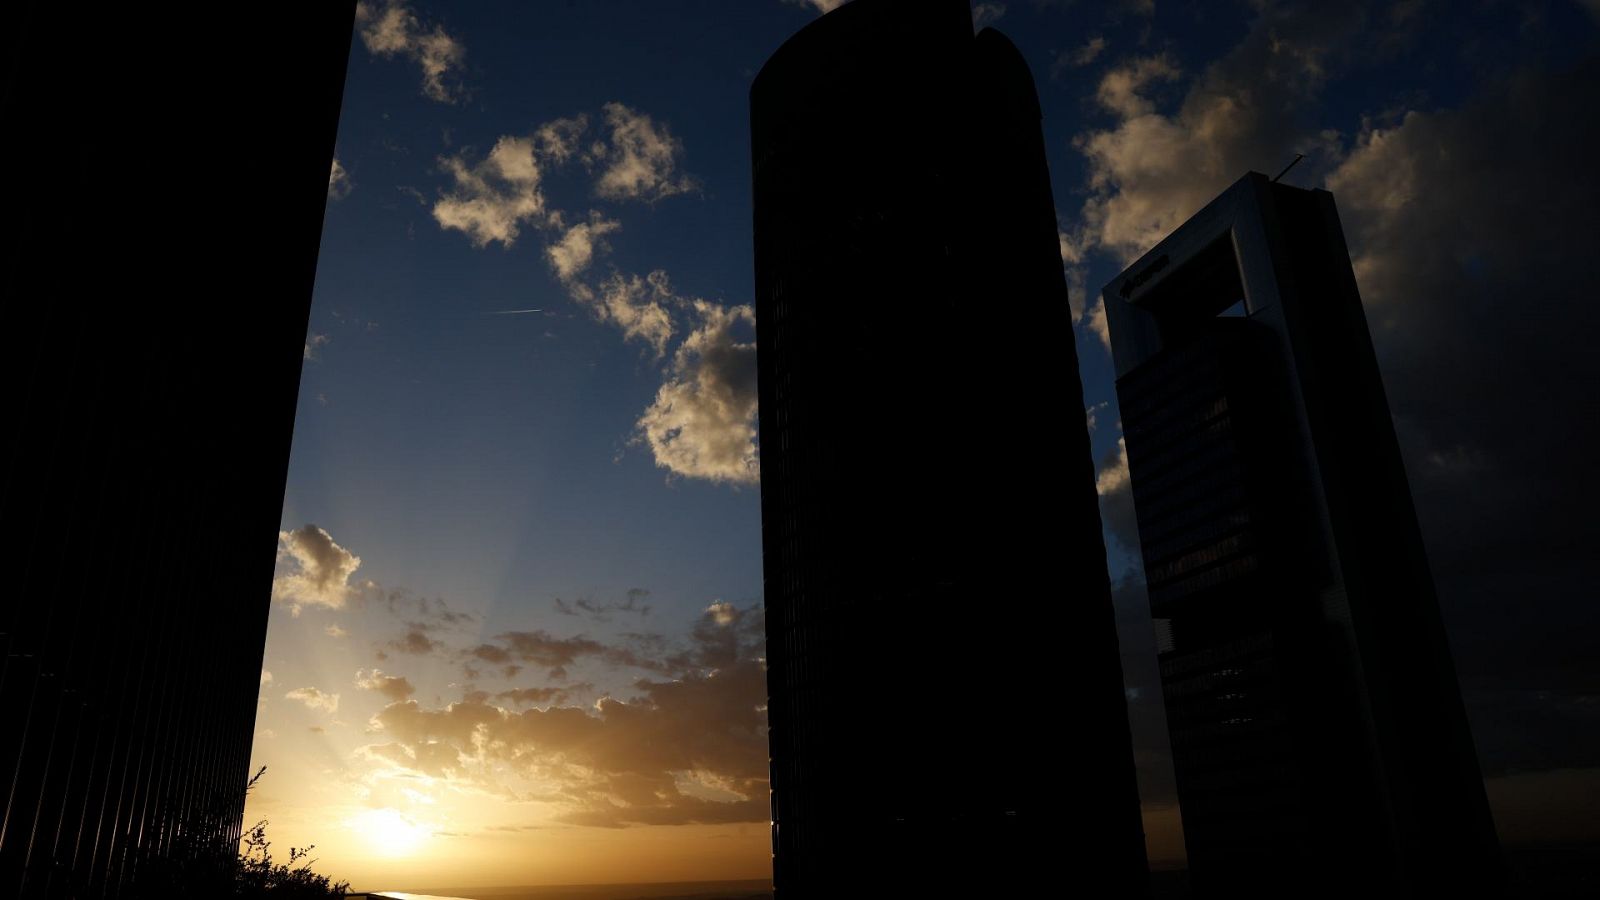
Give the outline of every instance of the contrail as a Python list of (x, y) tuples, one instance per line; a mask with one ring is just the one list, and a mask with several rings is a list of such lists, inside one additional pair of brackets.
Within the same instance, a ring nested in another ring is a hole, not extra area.
[(542, 312), (542, 309), (536, 308), (532, 309), (516, 309), (484, 312), (487, 315), (506, 315), (532, 313)]

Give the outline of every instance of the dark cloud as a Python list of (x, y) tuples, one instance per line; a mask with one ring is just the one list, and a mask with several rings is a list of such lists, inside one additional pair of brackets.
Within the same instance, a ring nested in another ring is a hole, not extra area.
[(444, 647), (442, 643), (427, 636), (423, 628), (419, 627), (410, 627), (404, 635), (387, 643), (388, 648), (404, 653), (414, 655), (424, 655), (429, 654)]
[(504, 662), (511, 658), (564, 674), (567, 668), (583, 658), (607, 655), (609, 648), (592, 639), (580, 636), (564, 638), (557, 638), (542, 630), (506, 632), (496, 638), (504, 644), (507, 655), (504, 659), (490, 659), (491, 662)]
[(374, 669), (369, 673), (364, 670), (358, 670), (355, 677), (355, 684), (362, 689), (378, 692), (393, 701), (401, 701), (415, 693), (415, 688), (406, 677), (386, 675), (380, 670)]
[[(1124, 260), (1145, 250), (1248, 169), (1272, 172), (1297, 150), (1309, 156), (1288, 181), (1332, 190), (1343, 221), (1469, 709), (1487, 772), (1529, 771), (1582, 764), (1584, 753), (1559, 748), (1600, 746), (1600, 727), (1585, 705), (1600, 689), (1600, 669), (1590, 639), (1600, 625), (1589, 558), (1600, 537), (1595, 524), (1597, 417), (1590, 413), (1593, 349), (1600, 313), (1586, 267), (1600, 180), (1589, 154), (1600, 134), (1592, 99), (1600, 93), (1600, 61), (1550, 53), (1554, 16), (1533, 17), (1520, 30), (1488, 28), (1492, 9), (1475, 7), (1424, 20), (1414, 5), (1261, 3), (1249, 32), (1228, 54), (1192, 73), (1160, 54), (1120, 59), (1099, 79), (1096, 100), (1113, 124), (1083, 132), (1073, 144), (1088, 164), (1085, 206), (1064, 240), (1080, 264), (1089, 253)], [(1355, 76), (1398, 54), (1453, 45), (1479, 80), (1462, 99), (1440, 104), (1398, 83), (1365, 120), (1328, 122), (1328, 98)], [(1133, 547), (1127, 491), (1108, 490), (1109, 459), (1101, 467), (1102, 507), (1110, 534)]]
[(601, 603), (589, 598), (582, 598), (570, 603), (558, 597), (554, 602), (557, 612), (568, 616), (582, 616), (599, 623), (610, 623), (616, 613), (644, 616), (648, 616), (652, 609), (651, 605), (645, 602), (649, 595), (649, 591), (637, 588), (627, 590), (624, 601)]
[(494, 698), (516, 706), (528, 706), (562, 702), (572, 694), (594, 690), (594, 684), (585, 682), (562, 687), (533, 687), (513, 689), (502, 691), (494, 695)]
[[(587, 658), (645, 668), (663, 675), (637, 679), (628, 698), (604, 696), (591, 707), (549, 705), (516, 711), (491, 704), (485, 691), (469, 690), (459, 702), (434, 710), (411, 700), (392, 703), (372, 718), (372, 728), (390, 740), (361, 750), (369, 760), (434, 777), (460, 779), (484, 789), (559, 805), (558, 822), (614, 827), (642, 824), (762, 822), (768, 819), (765, 672), (758, 654), (762, 629), (759, 609), (718, 602), (707, 608), (683, 647), (653, 636), (636, 636), (623, 645), (607, 646), (587, 638), (558, 638), (541, 631), (509, 632), (498, 637), (505, 651), (542, 667), (562, 668)], [(559, 703), (574, 692), (593, 689), (587, 685), (519, 687), (493, 696), (515, 706)], [(519, 795), (490, 773), (503, 768), (546, 787)]]
[(443, 598), (430, 598), (416, 595), (404, 588), (384, 589), (372, 586), (391, 615), (406, 620), (409, 627), (428, 632), (466, 626), (477, 621), (477, 617), (470, 613), (454, 611)]
[(1600, 669), (1591, 640), (1600, 624), (1590, 557), (1600, 537), (1595, 524), (1597, 419), (1592, 413), (1594, 341), (1600, 316), (1584, 261), (1591, 254), (1600, 179), (1588, 153), (1600, 139), (1592, 98), (1600, 95), (1600, 62), (1591, 59), (1565, 72), (1529, 68), (1495, 79), (1475, 98), (1459, 107), (1409, 113), (1386, 124), (1369, 125), (1344, 163), (1327, 178), (1344, 220), (1432, 564), (1485, 764), (1493, 771), (1554, 767), (1582, 762), (1574, 748), (1600, 746), (1600, 720), (1589, 705), (1600, 690)]

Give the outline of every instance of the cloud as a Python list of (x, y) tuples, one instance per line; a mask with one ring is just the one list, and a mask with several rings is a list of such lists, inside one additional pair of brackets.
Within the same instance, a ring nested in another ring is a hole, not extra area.
[(273, 681), (273, 675), (270, 671), (263, 669), (260, 675), (260, 686), (264, 687)]
[(1069, 54), (1066, 54), (1063, 58), (1070, 66), (1079, 67), (1089, 65), (1099, 58), (1106, 48), (1107, 42), (1103, 35), (1096, 35), (1088, 40), (1083, 46)]
[(514, 658), (564, 675), (565, 669), (584, 657), (604, 655), (608, 648), (594, 640), (583, 637), (557, 638), (540, 629), (529, 631), (514, 631), (501, 634), (495, 638), (505, 646), (481, 645), (472, 651), (472, 655), (491, 663), (503, 663)]
[(546, 253), (558, 277), (564, 282), (568, 282), (588, 268), (595, 254), (596, 245), (603, 236), (621, 229), (618, 221), (606, 219), (596, 212), (591, 211), (588, 220), (571, 226), (557, 241), (546, 248)]
[(1457, 659), (1474, 711), (1474, 727), (1490, 768), (1530, 770), (1577, 763), (1559, 749), (1600, 743), (1600, 715), (1578, 715), (1582, 703), (1530, 702), (1541, 690), (1553, 698), (1594, 691), (1594, 655), (1581, 636), (1600, 628), (1600, 607), (1575, 599), (1592, 595), (1592, 565), (1582, 549), (1600, 542), (1593, 507), (1600, 492), (1591, 455), (1600, 435), (1595, 417), (1576, 413), (1594, 405), (1588, 366), (1600, 320), (1586, 268), (1573, 262), (1590, 256), (1594, 199), (1600, 196), (1600, 175), (1586, 155), (1600, 140), (1600, 122), (1590, 111), (1600, 86), (1600, 62), (1592, 58), (1566, 70), (1546, 69), (1543, 61), (1492, 77), (1474, 97), (1454, 108), (1418, 109), (1366, 122), (1348, 156), (1326, 179), (1339, 207)]
[(385, 590), (380, 596), (389, 614), (406, 620), (408, 627), (426, 632), (469, 625), (478, 618), (471, 613), (454, 611), (444, 599), (437, 597), (430, 599), (424, 596), (417, 596), (405, 588)]
[(1089, 433), (1094, 433), (1099, 423), (1099, 413), (1104, 410), (1109, 406), (1109, 401), (1103, 401), (1085, 408), (1086, 425)]
[(466, 152), (440, 161), (455, 183), (434, 206), (433, 215), (442, 228), (461, 230), (480, 248), (496, 241), (509, 247), (527, 225), (559, 234), (545, 246), (545, 257), (573, 301), (622, 333), (624, 340), (643, 343), (662, 361), (680, 331), (679, 318), (688, 320), (690, 331), (672, 356), (665, 380), (653, 402), (635, 423), (633, 441), (650, 447), (657, 465), (676, 475), (734, 484), (753, 484), (758, 478), (754, 344), (748, 334), (754, 320), (750, 306), (724, 306), (675, 294), (666, 272), (658, 269), (642, 276), (614, 270), (598, 282), (586, 277), (608, 236), (619, 231), (622, 224), (592, 209), (585, 220), (570, 224), (562, 212), (548, 207), (543, 190), (544, 166), (579, 156), (592, 168), (601, 169), (595, 191), (607, 198), (654, 200), (693, 189), (693, 180), (677, 171), (683, 147), (664, 125), (617, 102), (603, 107), (607, 137), (582, 144), (589, 123), (583, 115), (544, 124), (528, 137), (503, 136), (484, 160), (472, 162)]
[(1005, 15), (1006, 7), (1005, 3), (991, 2), (977, 2), (972, 5), (971, 12), (974, 30), (977, 31), (994, 24)]
[(1074, 326), (1079, 323), (1084, 313), (1087, 294), (1087, 266), (1086, 261), (1087, 251), (1084, 240), (1080, 235), (1063, 230), (1058, 223), (1058, 246), (1068, 287), (1068, 302), (1071, 322)]
[(1088, 193), (1074, 238), (1083, 250), (1102, 249), (1124, 263), (1132, 261), (1250, 169), (1275, 169), (1299, 151), (1308, 155), (1299, 174), (1309, 177), (1327, 169), (1340, 153), (1337, 133), (1313, 127), (1307, 120), (1338, 47), (1346, 43), (1366, 17), (1362, 6), (1283, 3), (1264, 5), (1243, 42), (1192, 81), (1174, 112), (1162, 114), (1159, 88), (1182, 78), (1176, 63), (1166, 55), (1129, 59), (1103, 74), (1095, 99), (1114, 118), (1111, 127), (1083, 132), (1073, 142), (1088, 164)]
[(1125, 443), (1123, 438), (1119, 437), (1116, 451), (1108, 456), (1102, 463), (1097, 472), (1096, 489), (1101, 497), (1129, 489), (1129, 476)]
[(309, 333), (304, 343), (303, 360), (311, 360), (316, 358), (316, 350), (330, 342), (332, 338), (327, 334)]
[(426, 632), (426, 628), (418, 624), (412, 624), (402, 636), (388, 642), (385, 646), (402, 653), (413, 655), (426, 655), (444, 648), (444, 644), (429, 637)]
[(359, 688), (377, 692), (395, 702), (404, 701), (415, 693), (415, 688), (405, 677), (385, 675), (381, 670), (375, 668), (369, 673), (364, 670), (357, 670), (355, 677), (355, 683)]
[(534, 687), (506, 690), (495, 695), (496, 698), (518, 706), (545, 704), (563, 701), (573, 692), (593, 689), (593, 684), (583, 683), (566, 687)]
[(593, 621), (604, 623), (612, 621), (613, 613), (635, 614), (642, 617), (650, 614), (652, 606), (644, 601), (651, 592), (638, 588), (632, 588), (627, 591), (625, 601), (618, 603), (598, 603), (588, 598), (582, 598), (570, 603), (558, 597), (554, 601), (558, 613), (570, 616), (584, 616)]
[[(1139, 547), (1136, 516), (1132, 496), (1125, 441), (1119, 434), (1116, 448), (1102, 460), (1097, 470), (1096, 486), (1100, 501), (1102, 519), (1108, 531), (1128, 550), (1136, 552)], [(1122, 428), (1119, 420), (1116, 427)]]
[(848, 0), (784, 0), (784, 2), (790, 5), (801, 6), (809, 6), (815, 9), (820, 13), (826, 13), (838, 8), (848, 2)]
[[(515, 711), (490, 704), (481, 692), (441, 708), (427, 708), (413, 700), (392, 703), (372, 718), (370, 727), (387, 741), (362, 748), (360, 754), (375, 765), (457, 780), (480, 789), (555, 806), (557, 822), (610, 827), (702, 823), (765, 822), (770, 815), (766, 777), (765, 675), (759, 657), (760, 611), (713, 603), (697, 623), (688, 648), (656, 658), (651, 664), (669, 677), (637, 680), (629, 698), (604, 696), (591, 707), (547, 706)], [(563, 657), (562, 640), (540, 632), (517, 632), (501, 637), (549, 663)], [(524, 688), (497, 695), (517, 705), (557, 701), (568, 688)]]
[(573, 299), (592, 311), (603, 322), (610, 323), (621, 330), (625, 340), (639, 340), (650, 346), (658, 358), (664, 355), (675, 331), (668, 305), (677, 302), (665, 272), (657, 270), (644, 277), (614, 273), (595, 287), (575, 283), (568, 286)]
[(589, 121), (587, 115), (580, 114), (575, 116), (553, 120), (542, 125), (534, 133), (535, 143), (544, 157), (557, 164), (563, 163), (577, 155), (581, 149), (581, 139), (587, 130)]
[(353, 187), (353, 183), (347, 171), (336, 157), (332, 161), (329, 179), (328, 196), (330, 200), (340, 200), (349, 195)]
[(1108, 352), (1111, 348), (1111, 340), (1107, 315), (1102, 297), (1096, 296), (1093, 303), (1082, 320), (1084, 324), (1099, 340), (1101, 344)]
[(336, 639), (340, 639), (348, 636), (348, 632), (337, 624), (329, 624), (324, 630), (327, 635)]
[(304, 687), (291, 690), (284, 695), (286, 699), (297, 700), (305, 704), (309, 709), (322, 711), (331, 715), (337, 711), (340, 696), (336, 693), (331, 694), (325, 693), (314, 687)]
[(434, 204), (432, 215), (442, 228), (459, 230), (467, 234), (474, 245), (482, 248), (495, 241), (508, 248), (517, 239), (524, 224), (547, 224), (549, 219), (542, 187), (543, 174), (539, 140), (530, 137), (502, 136), (481, 163), (469, 164), (466, 153), (440, 159), (440, 164), (455, 182), (453, 188)]
[(349, 578), (361, 564), (360, 558), (334, 542), (329, 533), (312, 523), (295, 530), (280, 532), (277, 562), (272, 591), (273, 599), (290, 604), (291, 614), (298, 616), (303, 606), (322, 606), (335, 609), (343, 607), (351, 594)]
[(676, 475), (732, 484), (756, 484), (760, 478), (756, 423), (758, 405), (754, 340), (744, 335), (755, 325), (751, 306), (726, 307), (700, 300), (691, 302), (700, 323), (677, 350), (667, 379), (637, 423), (637, 439), (649, 445), (657, 465)]
[(652, 201), (687, 192), (696, 187), (695, 180), (676, 171), (684, 148), (664, 125), (657, 125), (649, 115), (637, 112), (620, 103), (610, 102), (603, 107), (606, 126), (609, 130), (609, 142), (597, 142), (586, 156), (588, 163), (601, 169), (595, 188), (598, 195), (610, 199), (640, 199)]
[[(1600, 138), (1600, 122), (1588, 111), (1600, 83), (1600, 64), (1591, 59), (1557, 71), (1537, 32), (1482, 36), (1496, 65), (1483, 67), (1468, 99), (1446, 108), (1420, 107), (1415, 99), (1361, 121), (1352, 140), (1318, 122), (1324, 84), (1395, 48), (1384, 32), (1393, 22), (1369, 5), (1261, 4), (1259, 17), (1239, 46), (1189, 80), (1142, 79), (1132, 72), (1097, 93), (1112, 123), (1082, 133), (1075, 143), (1090, 167), (1080, 227), (1066, 229), (1073, 250), (1125, 260), (1145, 250), (1250, 168), (1273, 174), (1297, 151), (1309, 156), (1286, 181), (1329, 187), (1338, 204), (1455, 655), (1487, 766), (1527, 770), (1574, 764), (1538, 735), (1563, 733), (1571, 744), (1600, 740), (1600, 717), (1575, 715), (1580, 704), (1528, 702), (1529, 692), (1571, 697), (1594, 680), (1592, 656), (1579, 637), (1600, 627), (1600, 608), (1571, 599), (1591, 594), (1589, 562), (1571, 549), (1600, 543), (1592, 502), (1600, 494), (1588, 449), (1600, 442), (1594, 417), (1572, 414), (1592, 405), (1584, 368), (1600, 319), (1583, 266), (1600, 177), (1583, 152)], [(1128, 494), (1114, 490), (1101, 498), (1109, 531), (1133, 533), (1113, 506)], [(1098, 327), (1104, 311), (1090, 308), (1085, 327)]]
[(404, 0), (378, 0), (358, 4), (356, 14), (360, 37), (369, 51), (383, 58), (401, 57), (411, 60), (421, 68), (424, 95), (439, 102), (452, 103), (463, 96), (458, 77), (465, 56), (465, 49), (458, 40), (445, 32), (442, 26), (436, 24), (426, 29)]
[(1140, 117), (1154, 113), (1154, 103), (1145, 95), (1151, 86), (1158, 83), (1177, 81), (1182, 73), (1168, 54), (1155, 56), (1135, 59), (1106, 73), (1098, 85), (1096, 98), (1101, 106), (1125, 119)]

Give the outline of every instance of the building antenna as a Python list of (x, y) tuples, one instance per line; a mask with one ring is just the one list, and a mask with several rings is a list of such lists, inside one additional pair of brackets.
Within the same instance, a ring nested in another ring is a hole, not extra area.
[(1280, 173), (1272, 179), (1272, 183), (1276, 183), (1296, 165), (1304, 158), (1304, 154), (1297, 153), (1293, 161), (1286, 166)]

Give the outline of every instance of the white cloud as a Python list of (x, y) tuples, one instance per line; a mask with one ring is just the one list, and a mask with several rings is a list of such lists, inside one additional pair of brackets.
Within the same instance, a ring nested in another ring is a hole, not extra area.
[(1068, 288), (1068, 303), (1072, 325), (1077, 325), (1083, 314), (1087, 300), (1087, 285), (1086, 242), (1081, 234), (1069, 234), (1058, 226), (1058, 244)]
[(269, 684), (273, 681), (273, 676), (270, 671), (263, 669), (260, 676), (260, 685), (265, 686)]
[(677, 171), (684, 147), (664, 125), (657, 125), (649, 115), (637, 112), (617, 102), (610, 102), (603, 107), (610, 142), (596, 142), (585, 157), (590, 164), (602, 168), (595, 189), (599, 196), (611, 199), (634, 199), (655, 200), (692, 190), (697, 186), (692, 178)]
[[(1107, 454), (1098, 467), (1096, 485), (1099, 497), (1102, 522), (1112, 538), (1130, 552), (1136, 552), (1140, 546), (1124, 437), (1119, 435), (1115, 451)], [(1115, 423), (1120, 432), (1121, 421)]]
[(1098, 85), (1096, 99), (1106, 109), (1124, 118), (1131, 118), (1148, 114), (1154, 111), (1153, 102), (1144, 94), (1156, 83), (1177, 81), (1182, 74), (1170, 56), (1162, 54), (1156, 56), (1136, 59), (1106, 72)]
[(626, 340), (639, 340), (651, 346), (658, 358), (662, 356), (675, 331), (668, 305), (678, 301), (672, 292), (665, 272), (657, 270), (644, 277), (614, 273), (596, 287), (575, 283), (568, 285), (573, 298), (593, 311), (599, 319), (619, 327)]
[(348, 632), (337, 624), (329, 624), (324, 630), (327, 635), (336, 639), (343, 638), (348, 636)]
[(1086, 423), (1087, 429), (1091, 434), (1095, 431), (1098, 425), (1098, 419), (1099, 413), (1108, 407), (1110, 401), (1103, 401), (1085, 408)]
[(1309, 157), (1298, 172), (1313, 178), (1339, 154), (1338, 133), (1313, 127), (1303, 120), (1326, 76), (1329, 57), (1363, 20), (1363, 8), (1284, 4), (1263, 9), (1243, 42), (1192, 81), (1174, 112), (1163, 113), (1158, 86), (1178, 81), (1182, 76), (1172, 59), (1162, 56), (1133, 59), (1109, 70), (1100, 81), (1095, 99), (1115, 117), (1111, 127), (1081, 133), (1073, 143), (1087, 160), (1089, 196), (1078, 216), (1083, 225), (1076, 233), (1081, 251), (1102, 249), (1124, 263), (1131, 262), (1249, 170), (1274, 170), (1300, 151)]
[(732, 604), (725, 601), (716, 601), (708, 606), (704, 612), (715, 625), (726, 626), (734, 623), (739, 617), (740, 611)]
[(304, 343), (303, 360), (311, 360), (316, 358), (316, 350), (330, 342), (331, 338), (328, 334), (309, 333)]
[(751, 306), (725, 307), (695, 299), (692, 305), (701, 323), (677, 350), (666, 382), (637, 423), (638, 436), (651, 448), (657, 465), (676, 475), (737, 484), (755, 484), (760, 479), (756, 424), (757, 404), (755, 343), (738, 335), (755, 325)]
[(1111, 348), (1111, 340), (1106, 310), (1104, 305), (1103, 298), (1097, 296), (1085, 315), (1083, 319), (1090, 331), (1098, 337), (1103, 347), (1109, 352)]
[(1096, 485), (1097, 491), (1102, 497), (1127, 490), (1129, 486), (1129, 476), (1125, 440), (1119, 436), (1116, 453), (1107, 460), (1098, 472)]
[(541, 145), (538, 138), (505, 136), (500, 138), (484, 160), (474, 165), (468, 163), (463, 155), (441, 158), (440, 163), (454, 180), (454, 188), (436, 203), (431, 213), (442, 228), (464, 231), (479, 248), (497, 241), (508, 248), (515, 241), (524, 223), (547, 224), (548, 215), (541, 182), (543, 173), (539, 155)]
[(315, 687), (304, 687), (291, 690), (284, 695), (286, 699), (297, 700), (305, 704), (309, 709), (322, 711), (331, 715), (337, 711), (340, 696), (336, 693), (331, 694), (323, 692)]
[(582, 136), (588, 128), (588, 117), (582, 114), (572, 117), (553, 120), (542, 125), (535, 131), (534, 138), (541, 154), (555, 163), (562, 163), (573, 157), (579, 150)]
[(333, 200), (340, 200), (347, 196), (353, 188), (353, 183), (347, 171), (337, 158), (333, 158), (331, 166), (328, 189), (328, 199)]
[(280, 532), (277, 561), (272, 593), (274, 599), (289, 604), (292, 614), (297, 615), (305, 605), (343, 608), (351, 593), (349, 578), (361, 564), (360, 558), (334, 542), (329, 533), (312, 523), (295, 530)]
[(432, 100), (453, 104), (463, 93), (455, 76), (463, 65), (465, 50), (458, 40), (448, 35), (439, 24), (427, 30), (403, 0), (358, 3), (356, 18), (364, 45), (375, 55), (386, 58), (398, 56), (409, 59), (421, 67), (424, 94)]
[(572, 226), (557, 241), (546, 248), (546, 253), (559, 278), (564, 282), (568, 282), (588, 268), (595, 254), (597, 245), (602, 237), (620, 229), (620, 222), (606, 219), (595, 212), (591, 212), (588, 220)]
[(507, 135), (500, 137), (484, 159), (472, 164), (466, 151), (439, 160), (441, 166), (452, 178), (454, 186), (435, 203), (432, 212), (440, 227), (464, 231), (479, 248), (496, 241), (509, 248), (520, 235), (522, 226), (530, 224), (542, 228), (560, 228), (564, 225), (562, 212), (548, 207), (543, 188), (547, 168), (565, 163), (577, 154), (588, 125), (588, 116), (581, 115), (544, 122), (528, 136)]

